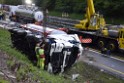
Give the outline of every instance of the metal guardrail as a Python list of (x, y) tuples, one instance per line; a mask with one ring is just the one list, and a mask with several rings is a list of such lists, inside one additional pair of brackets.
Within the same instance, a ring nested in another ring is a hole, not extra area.
[(60, 29), (60, 27), (73, 28), (75, 24), (79, 23), (80, 20), (76, 20), (67, 18), (59, 17), (52, 16), (48, 16), (47, 19), (47, 24), (52, 26), (59, 27)]
[[(63, 28), (61, 27), (72, 28), (70, 29), (74, 28), (74, 25), (79, 23), (80, 20), (76, 20), (68, 18), (59, 17), (53, 16), (47, 16), (47, 24), (45, 24), (49, 27), (54, 28)], [(0, 26), (2, 27), (4, 25), (10, 25), (8, 24), (12, 22), (8, 21), (0, 21)]]

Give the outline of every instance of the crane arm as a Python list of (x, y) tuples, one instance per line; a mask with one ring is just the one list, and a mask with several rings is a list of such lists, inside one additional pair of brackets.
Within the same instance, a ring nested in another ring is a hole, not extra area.
[(88, 17), (90, 17), (95, 14), (95, 10), (93, 0), (87, 0), (87, 4), (88, 8), (87, 7), (88, 10), (86, 11), (89, 11), (90, 16)]

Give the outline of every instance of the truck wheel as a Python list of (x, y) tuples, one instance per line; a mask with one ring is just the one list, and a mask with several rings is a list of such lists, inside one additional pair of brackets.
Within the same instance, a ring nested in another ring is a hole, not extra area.
[(34, 39), (36, 42), (40, 42), (40, 41), (42, 38), (43, 37), (39, 35), (35, 35)]
[(28, 41), (34, 41), (34, 36), (35, 38), (34, 34), (27, 34), (26, 39), (27, 37)]
[(16, 28), (12, 30), (12, 33), (15, 33), (13, 34), (17, 33), (18, 29)]
[(108, 49), (111, 51), (115, 51), (117, 49), (117, 45), (114, 41), (110, 41), (108, 44)]
[(9, 32), (13, 32), (13, 29), (8, 29)]
[(103, 39), (99, 39), (98, 42), (98, 47), (100, 48), (105, 47), (105, 41)]
[(26, 36), (27, 33), (23, 30), (19, 30), (17, 31), (18, 35)]

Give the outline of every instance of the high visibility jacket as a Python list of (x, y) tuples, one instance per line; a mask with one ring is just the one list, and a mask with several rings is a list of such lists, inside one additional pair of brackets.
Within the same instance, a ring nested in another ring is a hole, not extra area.
[(35, 49), (37, 58), (45, 58), (44, 53), (44, 49), (39, 48), (41, 47), (36, 47)]
[(36, 54), (38, 61), (37, 62), (37, 66), (43, 69), (44, 69), (45, 63), (44, 65), (45, 58), (44, 53), (44, 49), (42, 49), (39, 47), (35, 47)]
[(2, 11), (0, 11), (0, 15), (3, 15)]

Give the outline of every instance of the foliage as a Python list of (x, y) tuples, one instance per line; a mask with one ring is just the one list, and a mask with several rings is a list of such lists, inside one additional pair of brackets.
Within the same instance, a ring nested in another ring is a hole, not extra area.
[[(94, 2), (95, 8), (97, 13), (97, 11), (98, 11), (106, 16), (113, 17), (124, 17), (123, 15), (124, 13), (123, 9), (124, 7), (124, 1), (122, 0), (93, 0)], [(80, 13), (85, 13), (85, 10), (87, 6), (87, 0), (63, 0), (65, 1), (61, 0), (54, 0), (54, 4), (52, 4), (56, 6), (52, 7), (53, 9), (54, 10), (62, 12), (65, 11), (63, 12), (73, 13), (77, 13), (82, 14)], [(49, 0), (49, 3), (51, 3), (51, 0)]]
[(20, 0), (4, 0), (5, 5), (6, 4), (17, 5), (22, 4), (22, 1)]
[(9, 82), (0, 77), (0, 83), (9, 83)]
[[(78, 14), (84, 13), (87, 6), (87, 0), (33, 0), (33, 2), (37, 5), (41, 7), (45, 7), (44, 6), (50, 10), (55, 11), (55, 10), (61, 12), (76, 13), (80, 13)], [(122, 0), (93, 0), (94, 2), (95, 7), (96, 11), (98, 11), (106, 16), (115, 17), (124, 17), (123, 15), (124, 13), (123, 9), (124, 7), (124, 1)], [(22, 1), (24, 5), (24, 1), (26, 0), (0, 0), (0, 2), (6, 4), (15, 5), (22, 4)]]
[[(74, 19), (78, 20), (76, 19), (82, 20), (84, 18), (83, 15), (83, 14), (69, 13), (69, 17), (68, 18)], [(49, 15), (54, 16), (62, 17), (62, 12), (51, 11), (50, 10)]]

